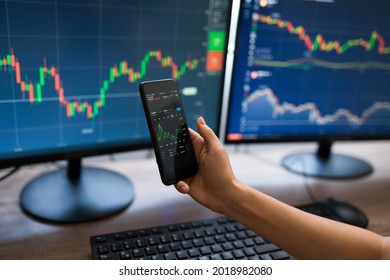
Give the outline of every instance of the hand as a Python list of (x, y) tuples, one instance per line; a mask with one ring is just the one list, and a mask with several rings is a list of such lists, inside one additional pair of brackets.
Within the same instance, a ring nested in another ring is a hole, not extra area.
[(232, 171), (228, 156), (223, 146), (211, 128), (209, 128), (201, 116), (197, 121), (197, 127), (199, 134), (190, 128), (190, 133), (198, 165), (198, 173), (194, 176), (183, 181), (178, 182), (175, 186), (178, 191), (185, 194), (189, 194), (196, 201), (210, 209), (217, 212), (222, 213), (224, 208), (229, 202), (229, 197), (234, 194), (233, 186), (236, 179)]

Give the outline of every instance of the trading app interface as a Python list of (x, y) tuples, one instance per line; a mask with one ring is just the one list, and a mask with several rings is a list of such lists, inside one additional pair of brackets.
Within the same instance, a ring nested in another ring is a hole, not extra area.
[(189, 140), (189, 135), (187, 123), (184, 114), (182, 102), (181, 102), (178, 89), (171, 89), (163, 91), (147, 94), (146, 98), (153, 128), (154, 137), (156, 141), (163, 164), (166, 168), (166, 175), (170, 174), (174, 175), (176, 165), (181, 168), (191, 164), (193, 157), (191, 142)]

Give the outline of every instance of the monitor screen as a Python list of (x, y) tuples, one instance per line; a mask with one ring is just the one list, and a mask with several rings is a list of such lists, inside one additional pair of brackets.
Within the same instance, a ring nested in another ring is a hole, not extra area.
[(361, 0), (242, 0), (240, 8), (235, 48), (233, 72), (228, 109), (228, 119), (225, 136), (227, 143), (275, 141), (309, 141), (325, 139), (378, 139), (390, 137), (390, 21), (388, 13), (390, 9), (390, 2), (385, 0), (366, 1)]
[(218, 130), (225, 48), (230, 14), (230, 0), (169, 1), (151, 0), (146, 1), (106, 0), (30, 0), (26, 1), (0, 1), (0, 111), (2, 115), (0, 126), (0, 167), (53, 159), (65, 158), (73, 154), (80, 156), (142, 148), (150, 146), (150, 139), (138, 91), (138, 84), (144, 80), (171, 78), (176, 79), (183, 95), (183, 100), (190, 126), (194, 126), (196, 117), (203, 115), (214, 130)]
[(29, 181), (21, 192), (20, 203), (25, 212), (41, 219), (58, 222), (83, 222), (101, 218), (125, 209), (134, 199), (134, 187), (126, 176), (109, 170), (92, 167), (82, 167), (81, 157), (145, 148), (152, 145), (137, 86), (144, 80), (171, 78), (176, 79), (180, 88), (189, 126), (193, 127), (198, 116), (204, 116), (215, 131), (219, 130), (219, 118), (223, 87), (223, 79), (226, 43), (230, 18), (231, 0), (202, 0), (192, 1), (170, 0), (56, 0), (0, 1), (0, 168), (53, 160), (68, 159), (67, 167), (43, 174)]

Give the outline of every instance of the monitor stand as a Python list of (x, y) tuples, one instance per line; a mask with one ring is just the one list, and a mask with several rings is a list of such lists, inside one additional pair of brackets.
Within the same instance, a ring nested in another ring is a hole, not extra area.
[(362, 160), (344, 155), (331, 153), (332, 141), (320, 141), (317, 152), (315, 153), (298, 153), (286, 156), (282, 162), (282, 166), (295, 173), (301, 174), (306, 176), (317, 177), (332, 179), (348, 179), (361, 177), (370, 174), (373, 170), (370, 164)]
[(34, 217), (48, 221), (65, 223), (84, 222), (100, 219), (108, 216), (123, 210), (131, 204), (134, 198), (134, 188), (132, 183), (124, 176), (112, 171), (103, 169), (86, 167), (82, 168), (81, 163), (81, 158), (68, 159), (68, 166), (59, 170), (41, 175), (29, 182), (21, 192), (20, 203), (23, 209)]

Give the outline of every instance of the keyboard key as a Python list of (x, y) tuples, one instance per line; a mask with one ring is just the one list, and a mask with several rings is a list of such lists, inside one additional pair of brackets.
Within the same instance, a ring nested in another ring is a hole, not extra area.
[(289, 259), (289, 255), (284, 251), (278, 251), (270, 254), (272, 258), (276, 260), (280, 260)]
[(209, 248), (211, 247), (203, 247), (201, 248), (200, 249), (200, 253), (203, 255), (208, 255), (212, 253), (211, 249)]
[(180, 223), (180, 229), (185, 230), (192, 228), (191, 227), (191, 225), (186, 223), (182, 223), (181, 225)]
[(194, 258), (200, 256), (200, 252), (199, 249), (191, 249), (188, 251), (188, 255), (192, 258)]
[(152, 256), (151, 259), (152, 260), (164, 260), (164, 256), (162, 255), (154, 255), (156, 256)]
[(136, 240), (136, 246), (139, 248), (146, 247), (147, 245), (147, 241), (144, 239), (140, 239)]
[(202, 220), (202, 225), (206, 227), (212, 226), (213, 224), (214, 223), (210, 220), (204, 220), (203, 222)]
[(161, 243), (166, 244), (164, 243), (169, 243), (170, 241), (170, 237), (166, 235), (162, 235), (161, 237), (160, 235), (160, 239)]
[(133, 256), (136, 258), (139, 258), (144, 256), (145, 254), (144, 250), (142, 249), (135, 249), (131, 252), (133, 252)]
[(192, 222), (191, 224), (192, 228), (200, 228), (202, 225), (202, 223), (200, 222)]
[(169, 243), (170, 250), (173, 251), (177, 251), (181, 250), (181, 246), (180, 243), (171, 243), (170, 245)]
[(254, 244), (260, 245), (265, 243), (265, 240), (261, 237), (256, 237), (252, 240), (256, 243)]
[(244, 240), (244, 245), (247, 247), (251, 247), (255, 245), (254, 241), (251, 239), (248, 239)]
[(273, 260), (273, 258), (269, 255), (271, 254), (264, 254), (259, 257), (263, 260)]
[(153, 237), (148, 238), (148, 242), (149, 246), (153, 246), (161, 244), (159, 242), (159, 238), (156, 236), (155, 236)]
[(160, 254), (164, 253), (169, 252), (169, 248), (168, 245), (164, 245), (166, 244), (157, 246), (157, 249)]
[(237, 231), (241, 231), (246, 230), (246, 227), (240, 224), (236, 224), (235, 226), (237, 230)]
[(245, 255), (249, 257), (252, 256), (256, 255), (256, 254), (253, 248), (245, 248), (243, 251)]
[(214, 238), (217, 243), (224, 243), (226, 240), (224, 236), (215, 236), (215, 238)]
[(111, 246), (111, 251), (113, 252), (117, 252), (122, 250), (122, 247), (120, 243), (113, 243)]
[(170, 225), (168, 228), (169, 231), (171, 232), (175, 232), (180, 230), (180, 227), (176, 225)]
[(215, 242), (214, 238), (208, 237), (209, 238), (205, 238), (204, 242), (206, 243), (204, 244), (211, 245), (215, 244)]
[(148, 255), (148, 256), (157, 254), (157, 247), (148, 247), (146, 248), (145, 249), (145, 254)]
[(151, 230), (152, 234), (157, 235), (162, 233), (163, 231), (159, 228), (154, 228)]
[(166, 253), (164, 256), (165, 259), (168, 260), (175, 260), (177, 259), (177, 255), (175, 253), (171, 252), (172, 253)]
[(122, 243), (122, 246), (124, 250), (130, 250), (135, 248), (135, 242), (133, 241), (126, 241)]
[(193, 245), (196, 247), (200, 247), (204, 245), (204, 243), (203, 239), (196, 239), (192, 241)]
[(233, 242), (233, 246), (237, 249), (245, 248), (244, 247), (244, 245), (242, 241), (238, 240), (238, 241)]
[(185, 240), (188, 240), (193, 239), (193, 233), (191, 232), (184, 232), (186, 233), (182, 233), (184, 234), (182, 235)]
[(226, 231), (229, 233), (235, 232), (236, 230), (235, 226), (233, 225), (229, 225), (225, 226)]
[(177, 234), (172, 234), (171, 236), (171, 240), (174, 242), (182, 241), (182, 239), (181, 235)]
[(229, 251), (234, 249), (233, 245), (230, 243), (225, 243), (223, 244), (222, 245), (222, 246), (224, 250), (225, 251)]
[(257, 254), (260, 254), (267, 253), (280, 250), (276, 245), (272, 244), (266, 244), (262, 245), (253, 247)]
[(240, 232), (236, 232), (236, 234), (235, 234), (238, 239), (245, 239), (246, 237), (246, 236), (245, 232), (241, 231)]
[(213, 254), (215, 255), (211, 255), (210, 258), (212, 260), (222, 260), (222, 258), (220, 254)]
[(235, 259), (241, 259), (245, 257), (245, 255), (243, 251), (241, 250), (235, 250), (237, 251), (233, 251), (233, 256), (234, 254)]
[(198, 230), (193, 233), (193, 234), (195, 238), (200, 238), (204, 237), (204, 233), (201, 231)]
[(187, 259), (188, 257), (188, 255), (186, 251), (181, 251), (176, 253), (177, 259)]
[(229, 222), (229, 220), (228, 219), (224, 217), (225, 218), (221, 218), (217, 219), (217, 222), (220, 224), (225, 224)]
[(107, 237), (103, 236), (99, 236), (95, 238), (95, 241), (98, 243), (104, 243), (108, 241)]
[(117, 240), (121, 240), (126, 238), (126, 235), (122, 233), (117, 233), (119, 234), (114, 234), (114, 239)]
[(221, 254), (223, 259), (226, 260), (233, 260), (234, 258), (233, 254), (230, 252), (225, 252)]
[(138, 237), (138, 233), (136, 232), (131, 231), (126, 233), (128, 239), (129, 237), (129, 239)]
[(110, 250), (108, 246), (98, 246), (97, 250), (98, 252), (98, 254), (106, 254), (110, 252)]
[(121, 252), (120, 252), (119, 256), (121, 260), (124, 260), (131, 259), (132, 255), (131, 252), (127, 251), (123, 251)]
[(146, 229), (145, 231), (144, 229), (139, 231), (140, 236), (147, 236), (151, 234), (151, 231)]
[(225, 235), (226, 239), (226, 240), (230, 241), (234, 241), (237, 240), (237, 236), (236, 238), (235, 234), (231, 233), (229, 233)]
[(211, 251), (212, 249), (213, 253), (218, 253), (223, 251), (222, 247), (220, 246), (222, 245), (215, 245), (211, 246)]
[(216, 234), (220, 235), (225, 233), (226, 232), (224, 228), (222, 227), (216, 227), (215, 230)]
[(116, 254), (107, 254), (105, 255), (100, 255), (99, 258), (101, 260), (117, 260), (118, 258)]

